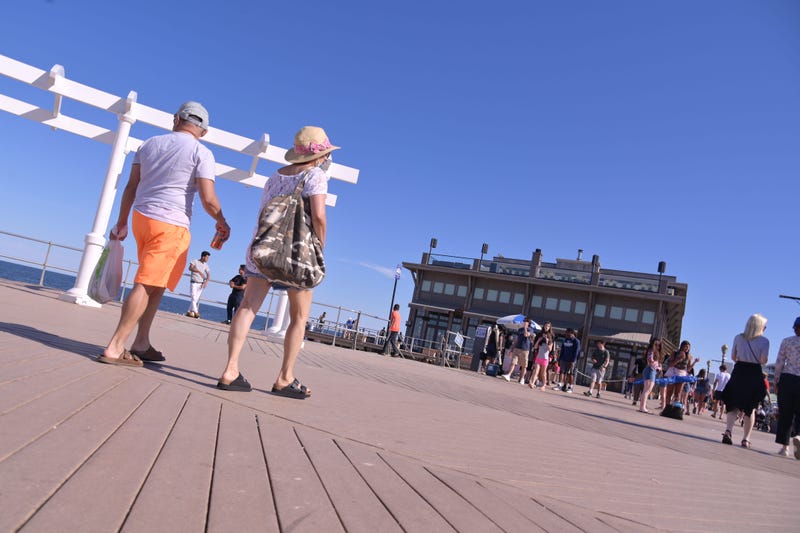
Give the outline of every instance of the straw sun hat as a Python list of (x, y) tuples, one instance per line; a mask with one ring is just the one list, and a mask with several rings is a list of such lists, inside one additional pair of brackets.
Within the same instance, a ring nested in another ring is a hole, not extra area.
[(285, 155), (285, 159), (291, 163), (302, 163), (310, 161), (340, 148), (331, 144), (323, 128), (312, 126), (305, 126), (295, 135), (293, 148), (289, 149)]

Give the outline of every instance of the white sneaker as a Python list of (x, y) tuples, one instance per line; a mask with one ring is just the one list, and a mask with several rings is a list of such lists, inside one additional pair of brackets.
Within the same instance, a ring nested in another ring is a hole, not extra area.
[(557, 390), (561, 389), (561, 384), (556, 383), (552, 388), (552, 390)]
[(777, 453), (779, 456), (788, 457), (790, 456), (790, 451), (789, 453), (788, 447), (782, 447)]
[(526, 384), (524, 380), (525, 379), (521, 379), (519, 382), (519, 384), (524, 385)]
[(509, 382), (510, 382), (510, 375), (507, 375), (503, 374), (505, 375), (500, 376), (504, 379)]
[(565, 391), (568, 393), (572, 393), (573, 392), (572, 387), (567, 387), (569, 388)]
[(800, 437), (796, 436), (792, 438), (792, 443), (794, 446), (794, 455), (797, 460), (800, 460)]

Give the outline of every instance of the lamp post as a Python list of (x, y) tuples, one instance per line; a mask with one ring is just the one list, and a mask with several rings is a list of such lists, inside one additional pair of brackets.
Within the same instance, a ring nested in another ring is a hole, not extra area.
[(484, 254), (488, 253), (488, 246), (487, 242), (482, 244), (479, 266), (479, 272), (482, 268), (482, 263), (484, 255)]
[(432, 249), (436, 248), (438, 243), (437, 239), (435, 238), (431, 238), (429, 245), (428, 264), (432, 263), (431, 262), (431, 257)]
[(401, 276), (401, 265), (398, 264), (395, 271), (394, 278), (394, 284), (391, 301), (389, 313), (389, 320), (387, 324), (387, 337), (390, 331), (391, 323), (391, 315), (394, 307), (394, 303), (396, 292), (397, 283)]
[(726, 354), (728, 350), (728, 346), (725, 344), (724, 343), (721, 347), (721, 354), (722, 352), (721, 363), (723, 365), (725, 365), (725, 362)]

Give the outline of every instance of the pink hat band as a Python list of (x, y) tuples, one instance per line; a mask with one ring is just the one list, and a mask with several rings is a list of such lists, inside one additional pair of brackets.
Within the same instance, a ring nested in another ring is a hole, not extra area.
[(312, 142), (307, 145), (308, 146), (294, 145), (294, 151), (299, 154), (305, 155), (310, 154), (314, 154), (330, 149), (332, 146), (326, 137), (323, 142), (319, 143)]

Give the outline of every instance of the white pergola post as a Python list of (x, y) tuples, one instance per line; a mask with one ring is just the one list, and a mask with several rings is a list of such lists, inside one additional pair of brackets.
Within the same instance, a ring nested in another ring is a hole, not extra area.
[(268, 340), (278, 341), (282, 342), (285, 336), (291, 318), (288, 311), (289, 303), (288, 294), (286, 290), (282, 290), (279, 294), (279, 298), (276, 306), (275, 317), (273, 321), (273, 325), (267, 329), (265, 333)]
[(106, 242), (105, 236), (118, 187), (120, 177), (127, 153), (126, 149), (130, 133), (131, 127), (136, 120), (133, 111), (133, 106), (137, 98), (137, 93), (131, 90), (125, 102), (125, 112), (119, 115), (119, 125), (113, 140), (111, 154), (91, 232), (85, 236), (85, 247), (76, 278), (75, 286), (61, 295), (59, 299), (91, 307), (102, 307), (99, 303), (90, 298), (87, 293), (89, 283)]

